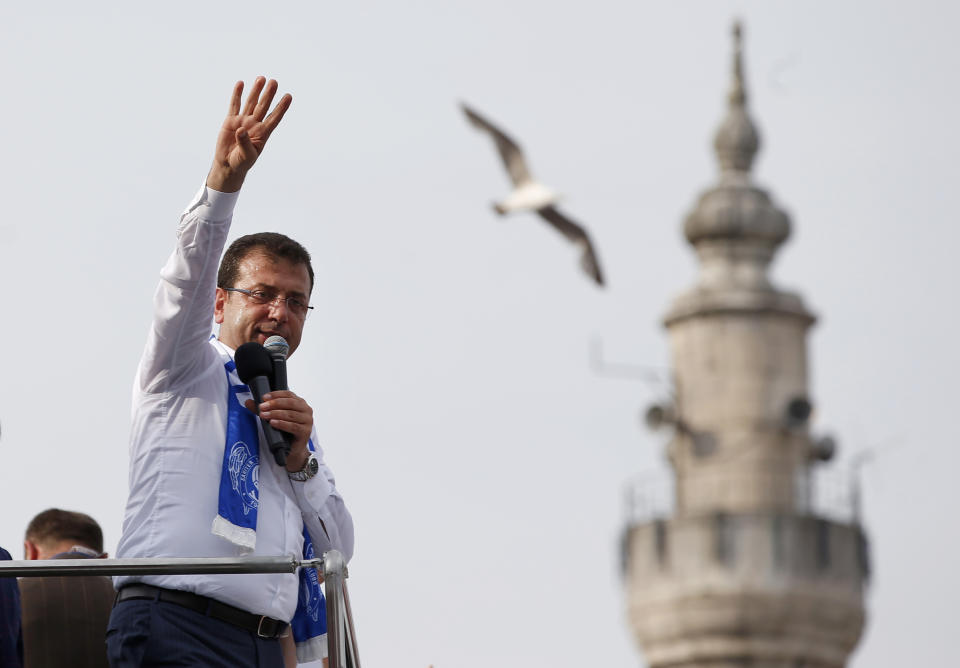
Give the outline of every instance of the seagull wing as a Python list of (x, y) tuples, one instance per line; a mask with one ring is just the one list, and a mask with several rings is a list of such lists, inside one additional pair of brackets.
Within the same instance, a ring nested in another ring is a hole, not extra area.
[(604, 285), (603, 274), (593, 245), (588, 234), (585, 229), (568, 218), (552, 206), (547, 206), (536, 211), (539, 215), (568, 239), (580, 247), (582, 251), (581, 260), (581, 265), (585, 272), (599, 285)]
[(514, 185), (520, 185), (532, 180), (519, 145), (497, 127), (465, 104), (461, 104), (462, 109), (469, 120), (474, 126), (489, 133), (494, 140), (501, 158)]

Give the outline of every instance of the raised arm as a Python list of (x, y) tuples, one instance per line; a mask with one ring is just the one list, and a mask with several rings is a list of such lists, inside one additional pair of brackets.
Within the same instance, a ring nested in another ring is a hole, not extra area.
[(213, 163), (205, 185), (212, 189), (223, 192), (239, 192), (247, 173), (262, 153), (268, 139), (281, 120), (292, 102), (292, 96), (288, 94), (283, 95), (272, 111), (267, 115), (278, 88), (277, 82), (272, 79), (268, 81), (263, 77), (257, 77), (242, 108), (241, 102), (244, 85), (241, 80), (234, 85), (227, 114), (217, 138)]
[(217, 268), (229, 230), (235, 200), (247, 173), (259, 158), (269, 137), (291, 104), (291, 95), (284, 95), (268, 115), (277, 90), (277, 81), (257, 77), (242, 108), (243, 81), (234, 85), (227, 114), (218, 133), (213, 162), (205, 184), (181, 218), (177, 246), (161, 272), (161, 280), (154, 298), (154, 320), (138, 373), (140, 389), (150, 392), (165, 391), (176, 385), (195, 379), (196, 370), (203, 367), (201, 357), (210, 351), (203, 344), (210, 336), (213, 318)]

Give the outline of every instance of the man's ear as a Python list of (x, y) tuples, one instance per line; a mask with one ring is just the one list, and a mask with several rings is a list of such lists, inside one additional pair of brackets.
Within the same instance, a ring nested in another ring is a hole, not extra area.
[(24, 552), (25, 560), (39, 560), (39, 548), (33, 542), (28, 540), (24, 540)]
[(223, 289), (217, 286), (214, 309), (215, 324), (222, 324), (224, 320), (224, 306), (229, 294)]

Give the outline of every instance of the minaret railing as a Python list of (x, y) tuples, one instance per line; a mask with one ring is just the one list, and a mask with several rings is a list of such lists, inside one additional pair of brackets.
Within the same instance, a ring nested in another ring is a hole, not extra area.
[[(855, 475), (842, 466), (826, 469), (818, 466), (800, 470), (790, 474), (755, 471), (736, 476), (727, 471), (697, 472), (696, 484), (701, 492), (711, 491), (710, 498), (722, 499), (724, 490), (729, 490), (734, 482), (751, 484), (767, 498), (776, 498), (778, 490), (790, 488), (789, 503), (784, 495), (785, 507), (770, 510), (822, 517), (841, 523), (858, 524), (862, 522), (859, 486)], [(678, 512), (676, 495), (678, 483), (673, 473), (665, 471), (638, 475), (624, 485), (625, 514), (628, 524), (644, 523), (673, 516)], [(736, 510), (736, 506), (727, 509), (721, 504), (711, 510)]]

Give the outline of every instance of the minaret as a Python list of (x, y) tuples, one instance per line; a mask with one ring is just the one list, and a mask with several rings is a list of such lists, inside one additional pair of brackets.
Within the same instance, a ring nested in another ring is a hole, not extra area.
[(769, 262), (790, 233), (790, 220), (751, 179), (751, 167), (761, 141), (748, 111), (741, 52), (741, 29), (734, 26), (733, 80), (726, 113), (713, 142), (721, 171), (716, 185), (704, 192), (684, 223), (684, 234), (698, 256), (700, 272), (696, 285), (676, 299), (664, 319), (671, 343), (675, 390), (672, 402), (649, 409), (648, 424), (674, 428), (667, 454), (674, 473), (674, 511), (669, 517), (632, 517), (625, 534), (625, 568), (630, 622), (649, 666), (677, 668), (812, 668), (841, 668), (860, 638), (864, 621), (863, 588), (866, 577), (866, 542), (856, 517), (838, 521), (818, 514), (810, 498), (810, 472), (833, 455), (832, 440), (813, 438), (807, 425), (811, 409), (807, 384), (806, 333), (815, 320), (798, 295), (774, 287), (768, 275)]

